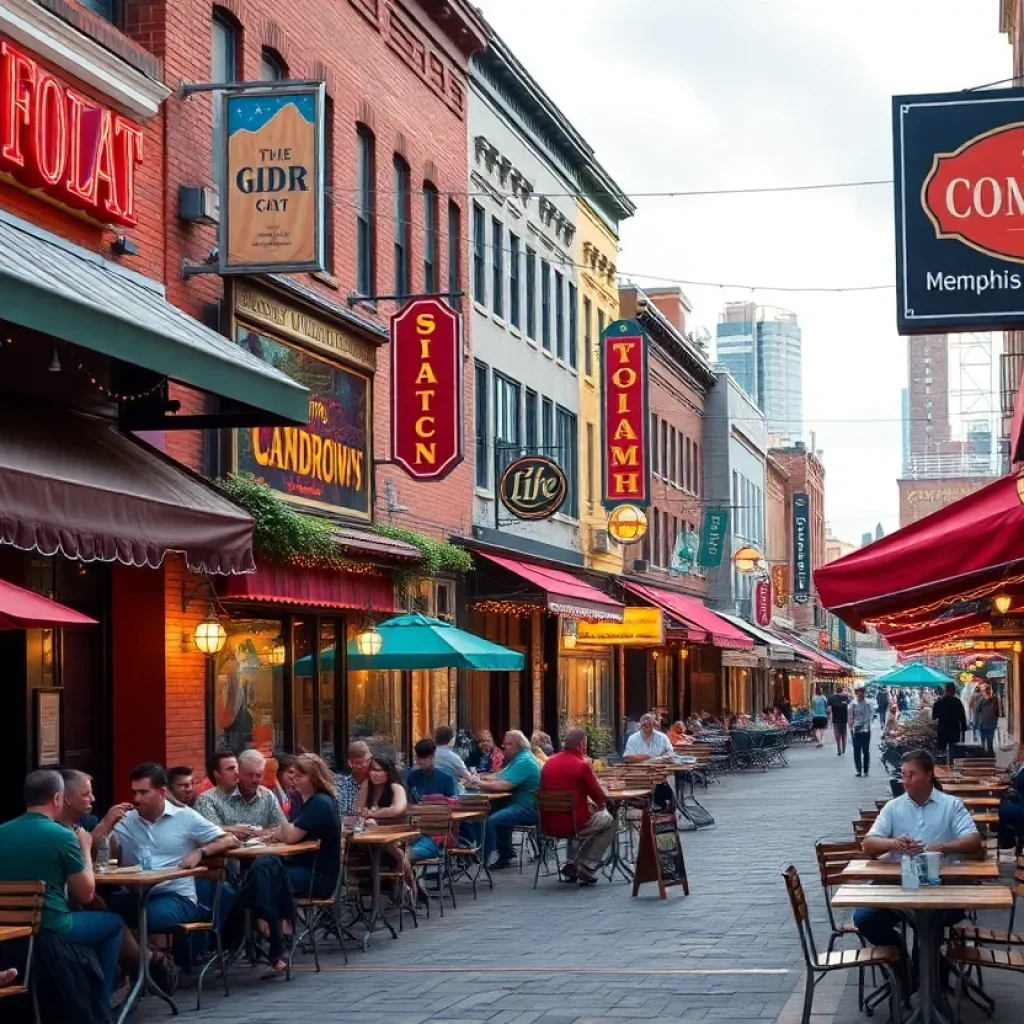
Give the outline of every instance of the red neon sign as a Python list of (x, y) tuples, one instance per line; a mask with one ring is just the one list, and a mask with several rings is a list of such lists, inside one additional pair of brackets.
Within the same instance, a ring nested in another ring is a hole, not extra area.
[(603, 505), (609, 509), (624, 503), (646, 506), (650, 503), (648, 435), (647, 360), (647, 338), (636, 321), (618, 320), (608, 325), (601, 337), (603, 399), (602, 430)]
[(93, 101), (54, 76), (33, 59), (5, 41), (0, 41), (0, 167), (19, 181), (101, 221), (132, 227), (137, 223), (135, 184), (135, 170), (143, 161), (142, 127)]

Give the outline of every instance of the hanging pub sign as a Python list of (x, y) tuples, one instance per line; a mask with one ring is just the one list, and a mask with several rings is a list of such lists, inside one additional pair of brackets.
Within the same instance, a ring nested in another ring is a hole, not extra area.
[(601, 336), (602, 411), (602, 505), (609, 509), (625, 503), (647, 508), (650, 503), (649, 446), (649, 423), (647, 381), (647, 337), (635, 320), (617, 320), (608, 325)]
[(537, 520), (549, 518), (561, 508), (567, 498), (568, 484), (564, 471), (554, 460), (543, 456), (528, 455), (512, 461), (503, 472), (499, 481), (499, 497), (505, 508), (515, 517), (522, 520)]
[(1019, 326), (1024, 322), (1024, 220), (1024, 89), (1001, 90), (893, 97), (898, 326), (900, 334), (960, 331)]
[(772, 587), (770, 579), (766, 576), (762, 576), (757, 579), (754, 588), (753, 601), (755, 617), (755, 624), (762, 627), (770, 626), (772, 615)]
[(799, 604), (805, 604), (810, 600), (811, 573), (809, 495), (804, 492), (795, 492), (792, 499), (793, 517), (793, 591), (794, 601)]
[(710, 508), (704, 512), (698, 556), (699, 565), (706, 568), (716, 568), (721, 565), (724, 548), (728, 534), (730, 513), (728, 509), (715, 510)]
[(137, 224), (135, 181), (136, 170), (143, 162), (143, 128), (64, 83), (33, 58), (6, 41), (0, 41), (0, 169), (18, 182), (100, 222), (131, 227)]
[(272, 85), (265, 89), (223, 90), (221, 120), (223, 141), (219, 251), (219, 273), (230, 274), (318, 272), (324, 270), (324, 84), (309, 86)]
[(463, 461), (462, 345), (459, 315), (440, 299), (424, 298), (410, 301), (391, 318), (392, 394), (392, 459), (416, 480), (440, 480)]
[(782, 564), (777, 564), (771, 568), (771, 574), (772, 588), (775, 606), (780, 609), (785, 607), (788, 598), (787, 575), (787, 566)]

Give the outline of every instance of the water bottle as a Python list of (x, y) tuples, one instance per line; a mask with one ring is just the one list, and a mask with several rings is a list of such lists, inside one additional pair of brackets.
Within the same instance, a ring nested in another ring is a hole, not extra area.
[(104, 836), (95, 843), (93, 850), (93, 855), (94, 867), (97, 872), (102, 874), (108, 870), (109, 862), (109, 842), (107, 837)]
[(152, 852), (151, 847), (147, 844), (142, 844), (139, 849), (138, 854), (138, 865), (142, 871), (148, 871), (152, 870)]

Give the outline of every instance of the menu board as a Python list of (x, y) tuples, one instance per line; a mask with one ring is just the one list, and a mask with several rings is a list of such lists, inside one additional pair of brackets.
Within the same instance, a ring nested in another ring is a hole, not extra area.
[(640, 840), (634, 877), (633, 896), (637, 896), (640, 885), (650, 882), (658, 883), (660, 899), (667, 899), (666, 889), (671, 886), (682, 886), (685, 895), (689, 895), (688, 881), (680, 837), (674, 812), (654, 812), (649, 805), (644, 811), (640, 829)]

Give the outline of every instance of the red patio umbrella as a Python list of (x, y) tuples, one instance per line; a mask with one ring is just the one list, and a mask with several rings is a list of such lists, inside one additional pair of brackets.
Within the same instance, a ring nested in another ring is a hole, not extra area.
[(0, 579), (0, 629), (9, 630), (48, 628), (57, 628), (65, 626), (96, 625), (96, 620), (37, 594)]

